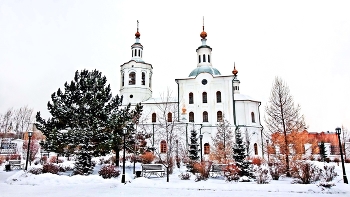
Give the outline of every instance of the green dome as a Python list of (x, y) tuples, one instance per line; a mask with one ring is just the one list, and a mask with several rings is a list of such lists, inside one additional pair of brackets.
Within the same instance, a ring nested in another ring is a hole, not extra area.
[(201, 66), (199, 67), (198, 67), (191, 72), (189, 76), (189, 77), (193, 77), (193, 76), (195, 77), (202, 73), (209, 73), (213, 75), (221, 75), (221, 74), (217, 69), (210, 66)]

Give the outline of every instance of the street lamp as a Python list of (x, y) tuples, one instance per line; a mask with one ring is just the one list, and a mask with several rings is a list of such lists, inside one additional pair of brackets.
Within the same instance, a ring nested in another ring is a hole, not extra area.
[(203, 161), (202, 156), (202, 141), (203, 135), (201, 134), (199, 135), (200, 141), (200, 149), (201, 163)]
[(33, 131), (29, 131), (27, 132), (28, 134), (29, 139), (28, 142), (27, 153), (26, 162), (25, 171), (27, 171), (28, 162), (29, 158), (30, 146), (31, 138), (34, 130), (34, 126), (35, 126), (33, 122)]
[(268, 157), (268, 163), (270, 163), (269, 156), (269, 140), (266, 140), (267, 146), (266, 148)]
[(123, 143), (123, 172), (122, 176), (121, 183), (125, 183), (125, 151), (126, 147), (125, 142), (125, 136), (127, 132), (127, 128), (125, 126), (123, 129), (123, 134), (124, 138)]
[(336, 134), (338, 135), (338, 138), (340, 150), (341, 159), (342, 163), (343, 177), (344, 183), (348, 184), (348, 182), (345, 170), (343, 156), (341, 142), (340, 140), (341, 128), (338, 127), (334, 130), (336, 130)]

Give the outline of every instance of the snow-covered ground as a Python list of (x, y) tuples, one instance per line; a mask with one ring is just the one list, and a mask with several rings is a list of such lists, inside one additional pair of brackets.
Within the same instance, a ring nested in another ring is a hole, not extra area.
[[(292, 197), (321, 196), (350, 196), (350, 186), (343, 183), (342, 179), (341, 163), (338, 167), (334, 162), (328, 165), (335, 165), (339, 176), (334, 180), (335, 186), (329, 189), (319, 187), (315, 184), (291, 184), (292, 179), (288, 178), (283, 178), (277, 181), (273, 181), (268, 184), (257, 184), (254, 182), (232, 182), (228, 183), (222, 178), (210, 178), (206, 181), (195, 182), (193, 175), (190, 180), (181, 180), (178, 176), (180, 173), (185, 171), (185, 168), (178, 169), (174, 168), (174, 173), (170, 177), (170, 182), (166, 182), (166, 177), (162, 178), (150, 177), (152, 178), (133, 178), (132, 170), (132, 164), (127, 163), (126, 174), (127, 184), (121, 184), (121, 177), (109, 179), (104, 179), (96, 173), (101, 166), (97, 165), (93, 174), (88, 176), (67, 176), (67, 174), (55, 175), (48, 173), (39, 175), (35, 175), (19, 170), (8, 172), (0, 170), (0, 197), (38, 197), (42, 196), (59, 197), (83, 197), (136, 196), (152, 197), (179, 196), (222, 197), (231, 196), (274, 196)], [(346, 164), (346, 171), (349, 176), (350, 173), (350, 164)], [(315, 164), (322, 166), (324, 164), (316, 161)], [(137, 165), (137, 171), (141, 166)]]

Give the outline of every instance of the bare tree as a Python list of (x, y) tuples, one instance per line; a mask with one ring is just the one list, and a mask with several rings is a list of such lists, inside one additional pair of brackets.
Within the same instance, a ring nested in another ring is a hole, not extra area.
[(13, 108), (11, 108), (7, 110), (3, 116), (2, 114), (2, 118), (0, 124), (0, 131), (1, 133), (5, 133), (5, 134), (11, 131), (12, 129), (12, 123), (14, 112)]
[(17, 110), (15, 110), (13, 120), (14, 130), (15, 134), (16, 132), (17, 138), (21, 138), (23, 133), (28, 130), (30, 124), (32, 123), (33, 119), (32, 115), (33, 113), (33, 109), (29, 108), (27, 107), (29, 106), (24, 106)]
[(225, 119), (223, 114), (223, 116), (222, 121), (217, 124), (217, 131), (216, 136), (212, 137), (213, 145), (213, 149), (210, 154), (210, 158), (219, 162), (220, 163), (227, 163), (227, 161), (231, 159), (232, 161), (233, 146), (232, 148), (233, 142), (233, 131), (232, 131), (230, 123)]
[(283, 134), (284, 138), (284, 143), (281, 148), (283, 149), (286, 156), (286, 168), (287, 176), (290, 176), (289, 168), (289, 147), (290, 143), (288, 140), (287, 134), (291, 133), (293, 131), (299, 131), (305, 128), (304, 116), (300, 114), (301, 108), (299, 105), (295, 105), (291, 94), (289, 88), (284, 81), (280, 77), (276, 77), (272, 87), (270, 98), (265, 110), (266, 113), (265, 120), (267, 127), (267, 129), (270, 134), (278, 132)]

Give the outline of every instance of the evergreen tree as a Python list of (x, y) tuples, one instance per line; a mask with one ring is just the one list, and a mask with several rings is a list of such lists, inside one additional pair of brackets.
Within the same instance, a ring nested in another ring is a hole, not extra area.
[(110, 86), (106, 85), (107, 79), (102, 73), (96, 70), (91, 72), (87, 70), (76, 71), (74, 79), (69, 85), (66, 81), (64, 85), (64, 91), (59, 90), (51, 95), (52, 102), (48, 102), (47, 106), (52, 118), (45, 120), (40, 116), (40, 112), (37, 113), (36, 119), (38, 123), (36, 125), (38, 129), (42, 131), (46, 138), (45, 149), (52, 151), (63, 152), (62, 147), (72, 146), (77, 148), (78, 159), (76, 163), (76, 167), (75, 172), (79, 174), (90, 174), (92, 170), (91, 156), (95, 156), (104, 155), (112, 150), (119, 150), (121, 145), (122, 135), (122, 128), (126, 126), (130, 133), (133, 129), (133, 124), (137, 122), (142, 110), (142, 106), (137, 105), (134, 110), (130, 110), (130, 103), (126, 108), (121, 108), (122, 102), (122, 97), (112, 97)]
[(325, 145), (323, 141), (322, 141), (319, 146), (319, 151), (322, 163), (323, 162), (326, 160), (327, 156)]
[(189, 150), (188, 152), (190, 161), (189, 162), (187, 165), (187, 167), (188, 171), (194, 173), (194, 171), (193, 167), (195, 163), (199, 160), (200, 156), (198, 154), (199, 149), (198, 148), (199, 144), (198, 143), (198, 139), (196, 130), (192, 129), (194, 130), (191, 130), (190, 142), (189, 146)]
[(241, 136), (241, 133), (239, 129), (236, 129), (236, 134), (235, 139), (236, 141), (233, 147), (233, 157), (237, 166), (239, 170), (239, 175), (242, 176), (249, 176), (249, 164), (247, 160), (246, 159), (247, 156), (246, 151), (246, 147)]

